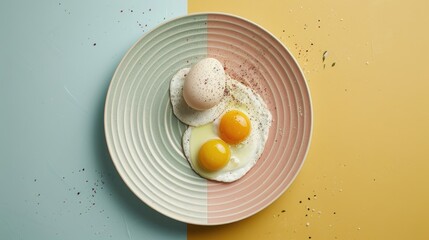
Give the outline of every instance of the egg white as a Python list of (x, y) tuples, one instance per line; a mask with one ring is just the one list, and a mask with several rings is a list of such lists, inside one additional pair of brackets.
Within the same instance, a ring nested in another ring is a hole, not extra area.
[[(212, 122), (203, 126), (195, 127), (190, 126), (183, 134), (183, 150), (186, 158), (195, 172), (204, 178), (224, 182), (232, 182), (237, 180), (244, 176), (256, 163), (262, 154), (268, 137), (270, 127), (272, 122), (272, 118), (271, 114), (262, 98), (251, 89), (237, 81), (227, 76), (227, 88), (231, 98), (223, 113), (216, 119)], [(219, 123), (222, 116), (225, 112), (235, 109), (243, 112), (249, 117), (251, 124), (251, 131), (249, 136), (241, 143), (237, 145), (229, 145), (231, 150), (231, 158), (228, 164), (223, 168), (214, 172), (208, 172), (201, 168), (198, 163), (198, 152), (201, 146), (207, 141), (211, 139), (220, 139), (218, 131)]]
[(170, 83), (170, 98), (173, 110), (174, 115), (182, 122), (188, 125), (193, 126), (200, 126), (211, 122), (215, 120), (225, 109), (231, 97), (227, 96), (223, 97), (219, 104), (209, 109), (200, 111), (192, 108), (188, 106), (183, 97), (183, 88), (186, 76), (189, 72), (190, 68), (185, 68), (178, 71), (173, 77)]

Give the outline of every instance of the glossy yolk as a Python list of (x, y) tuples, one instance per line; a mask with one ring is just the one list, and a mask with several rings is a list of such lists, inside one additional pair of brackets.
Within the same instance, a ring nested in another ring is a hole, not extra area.
[(250, 132), (251, 128), (250, 121), (246, 114), (240, 111), (236, 110), (231, 110), (224, 114), (220, 122), (219, 127), (220, 138), (226, 142), (233, 145), (238, 144), (247, 138)]
[(198, 162), (201, 167), (207, 171), (211, 172), (216, 171), (226, 166), (229, 161), (231, 154), (229, 147), (225, 142), (220, 139), (212, 139), (203, 144), (199, 151), (198, 156)]

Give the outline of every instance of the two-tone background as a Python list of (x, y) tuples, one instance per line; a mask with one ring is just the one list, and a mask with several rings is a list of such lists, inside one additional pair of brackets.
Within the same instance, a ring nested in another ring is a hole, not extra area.
[[(7, 1), (0, 1), (0, 239), (284, 239), (426, 239), (429, 193), (427, 189), (429, 120), (429, 74), (426, 70), (429, 60), (429, 35), (427, 29), (429, 4), (423, 1), (318, 1), (166, 1)], [(109, 82), (117, 65), (129, 47), (148, 31), (167, 20), (195, 12), (226, 12), (244, 17), (266, 28), (287, 46), (302, 67), (311, 91), (314, 111), (314, 130), (309, 154), (300, 173), (290, 188), (268, 208), (249, 218), (232, 224), (210, 227), (188, 225), (170, 219), (149, 208), (130, 192), (113, 167), (105, 144), (103, 126), (103, 107)]]

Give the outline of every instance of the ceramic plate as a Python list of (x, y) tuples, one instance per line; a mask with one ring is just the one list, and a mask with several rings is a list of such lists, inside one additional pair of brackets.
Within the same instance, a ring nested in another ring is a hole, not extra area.
[[(215, 225), (229, 223), (249, 217), (266, 207), (280, 196), (292, 182), (303, 164), (310, 142), (312, 127), (312, 109), (308, 87), (299, 66), (289, 51), (271, 34), (256, 24), (239, 17), (217, 13), (209, 13), (184, 16), (164, 23), (142, 37), (126, 54), (119, 65), (110, 83), (105, 106), (105, 132), (109, 151), (115, 166), (123, 180), (140, 199), (154, 209), (167, 216), (183, 222), (202, 225)], [(200, 177), (191, 169), (182, 152), (181, 139), (186, 126), (177, 120), (173, 114), (169, 98), (169, 84), (172, 77), (178, 70), (187, 67), (206, 57), (214, 57), (221, 61), (229, 75), (251, 87), (263, 97), (273, 115), (273, 122), (264, 153), (252, 170), (239, 180), (229, 184), (208, 181)]]

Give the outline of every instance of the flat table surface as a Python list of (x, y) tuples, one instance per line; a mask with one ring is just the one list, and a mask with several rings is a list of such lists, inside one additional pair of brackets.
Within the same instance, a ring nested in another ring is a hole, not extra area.
[[(19, 1), (6, 0), (0, 2), (0, 191), (0, 239), (313, 239), (426, 239), (429, 232), (426, 219), (429, 214), (429, 196), (427, 174), (429, 170), (429, 96), (426, 92), (429, 87), (429, 33), (427, 29), (429, 4), (425, 1), (310, 1), (254, 1), (199, 0), (159, 1)], [(270, 206), (251, 217), (235, 223), (213, 227), (188, 225), (163, 216), (140, 201), (125, 185), (112, 164), (104, 139), (103, 111), (108, 85), (119, 62), (129, 48), (148, 31), (167, 20), (194, 12), (225, 12), (249, 19), (273, 33), (293, 54), (302, 68), (311, 92), (314, 117), (314, 128), (310, 150), (303, 167), (291, 187)]]

